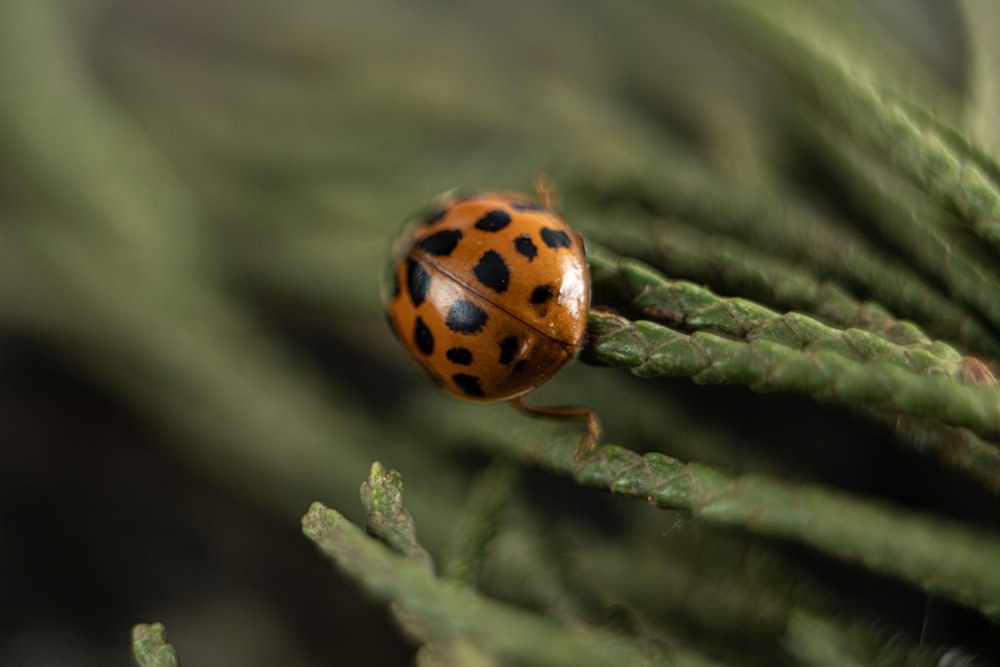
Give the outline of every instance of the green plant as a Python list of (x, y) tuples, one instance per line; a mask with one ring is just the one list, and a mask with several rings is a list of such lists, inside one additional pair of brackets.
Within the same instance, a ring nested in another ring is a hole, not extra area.
[[(0, 321), (5, 341), (29, 339), (94, 383), (158, 434), (175, 461), (288, 526), (313, 502), (303, 526), (307, 537), (378, 604), (390, 602), (394, 619), (424, 665), (567, 664), (931, 664), (995, 659), (1000, 595), (997, 495), (1000, 488), (1000, 391), (993, 376), (1000, 356), (1000, 191), (993, 80), (997, 10), (973, 0), (937, 11), (939, 38), (917, 48), (865, 3), (726, 0), (664, 3), (485, 3), (459, 9), (439, 3), (264, 1), (232, 13), (219, 3), (37, 2), (0, 4)], [(413, 374), (385, 327), (377, 295), (387, 248), (398, 222), (430, 196), (453, 186), (526, 188), (538, 170), (552, 174), (566, 218), (588, 238), (595, 297), (582, 359), (537, 392), (536, 403), (581, 403), (599, 412), (606, 439), (594, 452), (578, 452), (579, 425), (531, 419), (503, 406), (466, 405), (435, 394)], [(138, 626), (134, 654), (141, 665), (176, 664), (161, 626)]]

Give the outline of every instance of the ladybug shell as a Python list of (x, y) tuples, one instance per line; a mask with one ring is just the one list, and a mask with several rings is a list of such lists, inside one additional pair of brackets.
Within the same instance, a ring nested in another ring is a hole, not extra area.
[(390, 326), (428, 377), (447, 391), (464, 398), (481, 401), (501, 401), (520, 396), (543, 383), (576, 355), (582, 342), (590, 299), (590, 283), (583, 240), (550, 208), (525, 195), (489, 193), (468, 197), (446, 196), (433, 211), (407, 224), (398, 240), (393, 255), (392, 274), (384, 298)]

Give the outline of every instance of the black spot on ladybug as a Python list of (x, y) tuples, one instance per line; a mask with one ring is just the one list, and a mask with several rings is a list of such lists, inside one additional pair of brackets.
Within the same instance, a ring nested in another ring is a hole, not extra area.
[(500, 349), (499, 363), (503, 365), (509, 365), (514, 361), (519, 350), (519, 341), (514, 337), (507, 337), (502, 340), (499, 345)]
[(496, 232), (508, 226), (511, 222), (511, 218), (509, 214), (503, 210), (495, 209), (487, 213), (478, 220), (474, 225), (478, 229), (490, 232)]
[(451, 330), (458, 333), (476, 333), (484, 327), (488, 319), (487, 313), (470, 301), (462, 300), (456, 300), (450, 308), (445, 321), (447, 327)]
[(425, 299), (429, 290), (431, 281), (431, 277), (424, 267), (411, 258), (407, 263), (407, 289), (414, 306), (419, 306)]
[(484, 393), (479, 383), (480, 381), (478, 377), (462, 373), (452, 375), (453, 382), (460, 387), (465, 394), (472, 396), (483, 396)]
[(447, 350), (446, 357), (452, 362), (459, 365), (471, 365), (473, 359), (471, 351), (463, 347), (454, 347)]
[(536, 201), (526, 200), (527, 201), (513, 202), (511, 204), (511, 208), (518, 211), (545, 211), (549, 209), (542, 203)]
[(509, 269), (499, 253), (493, 250), (489, 250), (483, 254), (473, 271), (476, 277), (483, 285), (499, 293), (506, 291), (510, 275)]
[(530, 303), (535, 305), (542, 304), (556, 295), (553, 289), (550, 285), (541, 285), (534, 289), (530, 297)]
[(565, 231), (548, 228), (543, 228), (540, 233), (543, 242), (550, 248), (567, 248), (571, 247), (572, 243), (570, 236)]
[(432, 255), (439, 256), (448, 256), (455, 248), (462, 237), (462, 231), (455, 229), (447, 229), (435, 233), (419, 242), (418, 247)]
[(526, 359), (522, 359), (513, 365), (512, 371), (516, 373), (524, 370), (527, 365), (528, 361)]
[(421, 223), (426, 226), (432, 225), (443, 219), (448, 212), (449, 209), (446, 205), (441, 207), (432, 209), (423, 215), (421, 219)]
[(422, 319), (418, 316), (416, 320), (414, 332), (414, 341), (419, 350), (426, 355), (432, 354), (434, 347), (434, 339), (431, 332)]
[(531, 239), (530, 235), (526, 233), (516, 238), (514, 241), (515, 248), (518, 253), (526, 257), (531, 261), (537, 256), (537, 248)]

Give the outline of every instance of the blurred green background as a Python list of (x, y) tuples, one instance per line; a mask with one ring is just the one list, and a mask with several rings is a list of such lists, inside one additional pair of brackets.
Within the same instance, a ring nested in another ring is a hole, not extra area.
[[(470, 483), (490, 457), (448, 430), (450, 422), (503, 425), (527, 419), (506, 406), (472, 406), (437, 395), (418, 378), (386, 328), (378, 297), (387, 249), (400, 222), (431, 197), (454, 186), (530, 190), (535, 173), (551, 175), (569, 223), (606, 242), (649, 211), (641, 193), (692, 179), (709, 199), (757, 190), (851, 218), (788, 124), (792, 96), (724, 3), (575, 0), (485, 2), (369, 0), (174, 0), (7, 0), (0, 13), (0, 665), (128, 665), (128, 630), (134, 622), (163, 620), (187, 665), (407, 665), (414, 649), (393, 627), (387, 612), (330, 569), (300, 533), (299, 516), (317, 499), (363, 523), (357, 489), (373, 460), (402, 471), (421, 538), (434, 554), (446, 542)], [(887, 426), (807, 398), (695, 386), (687, 380), (649, 381), (577, 363), (540, 390), (536, 403), (583, 403), (599, 411), (611, 441), (642, 451), (658, 450), (733, 472), (758, 471), (827, 484), (995, 526), (995, 497), (912, 452), (900, 453)], [(939, 642), (995, 651), (996, 632), (983, 620), (906, 588), (792, 548), (688, 524), (681, 516), (623, 503), (537, 471), (525, 473), (522, 502), (535, 508), (534, 520), (584, 524), (597, 544), (664, 550), (666, 563), (709, 581), (720, 571), (802, 567), (802, 579), (823, 581), (895, 632), (940, 634)], [(772, 2), (767, 10), (807, 38), (821, 34), (946, 118), (962, 118), (972, 74), (964, 18), (953, 2)], [(680, 606), (666, 602), (668, 626), (707, 646), (727, 643), (750, 664), (771, 664), (777, 650), (767, 633), (741, 638)], [(496, 583), (496, 595), (525, 602)]]

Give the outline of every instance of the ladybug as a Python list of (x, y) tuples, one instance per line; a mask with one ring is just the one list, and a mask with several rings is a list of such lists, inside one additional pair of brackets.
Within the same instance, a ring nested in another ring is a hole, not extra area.
[(570, 407), (542, 407), (525, 405), (521, 397), (550, 378), (579, 352), (584, 338), (591, 290), (584, 240), (553, 210), (547, 191), (539, 185), (536, 197), (516, 193), (486, 192), (475, 194), (448, 193), (404, 226), (394, 245), (383, 299), (391, 329), (425, 375), (447, 393), (473, 401), (492, 402), (509, 401), (528, 413), (586, 419), (590, 428), (587, 439), (592, 448), (600, 430), (595, 415), (589, 409)]

